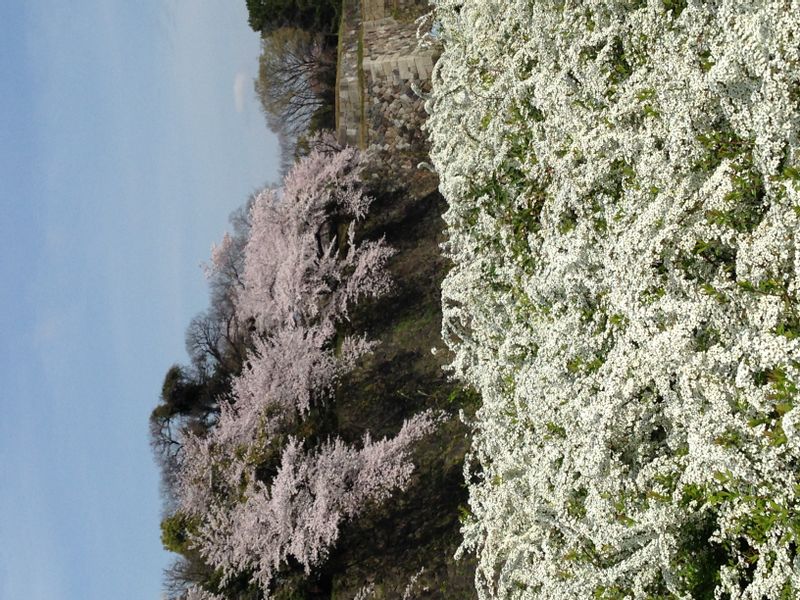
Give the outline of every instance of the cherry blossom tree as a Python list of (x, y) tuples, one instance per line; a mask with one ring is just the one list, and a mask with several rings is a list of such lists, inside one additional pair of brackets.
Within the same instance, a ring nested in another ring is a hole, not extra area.
[(230, 506), (213, 506), (196, 541), (205, 557), (228, 577), (244, 571), (252, 572), (264, 590), (268, 590), (276, 574), (291, 556), (304, 567), (307, 573), (322, 562), (337, 539), (342, 522), (354, 518), (370, 503), (387, 499), (396, 490), (406, 485), (413, 470), (408, 454), (414, 443), (433, 429), (437, 420), (427, 411), (408, 420), (396, 437), (373, 442), (367, 434), (360, 448), (350, 447), (337, 439), (324, 443), (312, 451), (307, 451), (298, 439), (291, 437), (283, 448), (277, 473), (268, 485), (249, 475), (241, 493), (243, 500)]
[(188, 588), (184, 597), (184, 600), (225, 600), (220, 596), (209, 592), (201, 587), (196, 585), (193, 585)]
[(242, 573), (251, 573), (267, 596), (276, 576), (293, 558), (308, 573), (325, 559), (344, 521), (355, 518), (371, 503), (383, 501), (408, 484), (413, 467), (409, 456), (415, 442), (434, 429), (439, 417), (428, 411), (408, 419), (395, 438), (373, 441), (367, 432), (359, 446), (349, 446), (337, 438), (323, 436), (313, 415), (323, 413), (341, 376), (374, 346), (362, 336), (337, 336), (337, 326), (348, 317), (348, 309), (362, 298), (379, 296), (391, 288), (386, 265), (393, 252), (382, 240), (355, 242), (355, 222), (365, 216), (370, 203), (359, 183), (362, 155), (352, 148), (334, 148), (332, 140), (316, 140), (310, 153), (287, 175), (281, 188), (266, 190), (256, 197), (250, 210), (248, 236), (239, 253), (228, 235), (212, 254), (211, 273), (223, 273), (233, 292), (232, 300), (238, 323), (249, 323), (253, 338), (240, 373), (232, 378), (228, 397), (220, 399), (217, 421), (205, 434), (186, 433), (177, 481), (179, 511), (203, 525), (188, 533), (191, 546), (224, 575), (223, 584)]
[[(368, 241), (356, 246), (353, 240), (354, 222), (364, 217), (371, 199), (363, 193), (359, 179), (363, 157), (355, 148), (346, 148), (333, 152), (321, 145), (298, 163), (287, 176), (282, 190), (267, 190), (256, 199), (251, 212), (251, 233), (244, 251), (243, 285), (237, 301), (237, 312), (241, 319), (253, 319), (259, 331), (266, 332), (283, 325), (306, 326), (313, 322), (329, 327), (338, 320), (346, 317), (348, 305), (365, 296), (377, 296), (389, 290), (389, 280), (383, 267), (393, 252), (381, 241)], [(340, 239), (338, 228), (347, 234)]]

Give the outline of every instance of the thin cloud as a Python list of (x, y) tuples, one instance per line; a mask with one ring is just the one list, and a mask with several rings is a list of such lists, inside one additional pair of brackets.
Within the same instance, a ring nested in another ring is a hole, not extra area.
[(241, 72), (237, 72), (234, 79), (233, 89), (235, 106), (237, 112), (243, 112), (245, 105), (245, 94), (247, 86), (247, 77), (245, 73)]
[(33, 333), (33, 341), (36, 346), (40, 348), (44, 348), (48, 347), (54, 342), (62, 336), (65, 328), (64, 321), (62, 317), (54, 314), (43, 317), (35, 323)]

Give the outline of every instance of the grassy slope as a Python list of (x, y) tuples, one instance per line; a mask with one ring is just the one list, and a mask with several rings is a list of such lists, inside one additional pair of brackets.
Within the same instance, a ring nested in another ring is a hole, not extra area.
[[(401, 192), (379, 191), (366, 221), (358, 225), (357, 238), (385, 239), (397, 252), (389, 267), (395, 282), (394, 292), (377, 301), (362, 304), (352, 313), (347, 332), (364, 333), (381, 345), (339, 386), (331, 430), (348, 442), (359, 442), (367, 430), (375, 438), (396, 434), (405, 418), (430, 407), (447, 411), (448, 417), (435, 433), (419, 445), (414, 457), (416, 469), (408, 490), (369, 510), (355, 522), (346, 526), (326, 565), (315, 577), (293, 577), (275, 592), (277, 600), (311, 599), (350, 600), (365, 584), (374, 583), (373, 600), (400, 598), (414, 575), (424, 568), (413, 589), (410, 598), (469, 600), (476, 597), (473, 581), (475, 564), (469, 557), (456, 562), (452, 557), (460, 542), (459, 507), (466, 504), (467, 494), (461, 469), (468, 445), (467, 430), (458, 417), (459, 408), (471, 415), (477, 406), (477, 395), (450, 381), (441, 367), (450, 361), (440, 341), (441, 313), (440, 287), (447, 265), (438, 248), (443, 239), (445, 201), (436, 190), (436, 177), (426, 172), (411, 172)], [(430, 352), (433, 346), (440, 350), (436, 357)], [(389, 182), (388, 188), (397, 188), (397, 183)]]
[(441, 367), (449, 357), (430, 353), (431, 348), (439, 345), (441, 317), (440, 284), (447, 266), (438, 249), (442, 239), (444, 202), (438, 192), (382, 193), (372, 206), (368, 219), (358, 227), (362, 238), (376, 239), (385, 235), (387, 242), (398, 251), (389, 266), (396, 285), (392, 293), (376, 301), (359, 305), (345, 329), (379, 341), (381, 345), (339, 386), (330, 430), (348, 442), (358, 443), (367, 430), (375, 438), (396, 434), (405, 418), (428, 408), (439, 408), (450, 413), (445, 423), (418, 446), (413, 459), (416, 467), (409, 489), (380, 506), (373, 506), (354, 522), (345, 526), (328, 562), (310, 580), (298, 575), (285, 580), (274, 595), (278, 600), (301, 599), (350, 600), (366, 583), (374, 583), (373, 599), (401, 598), (412, 576), (425, 566), (411, 597), (468, 600), (475, 597), (473, 582), (474, 566), (468, 558), (457, 562), (452, 557), (460, 541), (459, 506), (466, 503), (467, 496), (461, 468), (468, 444), (467, 431), (457, 414), (460, 407), (470, 414), (476, 406), (476, 395), (450, 381)]
[(449, 381), (442, 367), (449, 357), (431, 354), (431, 348), (440, 343), (441, 309), (440, 284), (447, 266), (438, 249), (442, 238), (444, 201), (436, 191), (418, 199), (412, 194), (385, 194), (372, 206), (371, 217), (362, 229), (372, 239), (385, 235), (388, 243), (398, 251), (389, 267), (396, 283), (395, 293), (360, 309), (350, 324), (354, 332), (364, 331), (381, 343), (372, 356), (343, 385), (336, 403), (341, 435), (356, 440), (366, 428), (376, 437), (395, 433), (407, 416), (430, 407), (442, 409), (451, 415), (438, 432), (421, 444), (415, 457), (416, 470), (411, 488), (348, 529), (341, 540), (334, 578), (334, 598), (349, 599), (365, 582), (375, 582), (374, 598), (399, 598), (413, 574), (426, 567), (415, 588), (413, 598), (443, 598), (466, 599), (474, 597), (472, 564), (464, 561), (457, 563), (451, 558), (460, 541), (458, 508), (467, 498), (461, 469), (468, 442), (466, 429), (457, 416), (458, 409), (473, 410), (476, 396)]

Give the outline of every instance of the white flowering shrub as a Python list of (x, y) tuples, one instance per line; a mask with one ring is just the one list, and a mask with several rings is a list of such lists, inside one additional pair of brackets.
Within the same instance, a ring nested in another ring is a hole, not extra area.
[(791, 599), (800, 597), (800, 412), (796, 393), (800, 377), (799, 228), (800, 224), (800, 2), (784, 0), (566, 0), (434, 0), (444, 51), (435, 68), (428, 127), (442, 190), (449, 202), (447, 252), (455, 265), (443, 284), (443, 337), (455, 354), (453, 370), (481, 390), (484, 402), (474, 421), (469, 517), (464, 524), (464, 549), (478, 553), (476, 581), (480, 598), (672, 598)]

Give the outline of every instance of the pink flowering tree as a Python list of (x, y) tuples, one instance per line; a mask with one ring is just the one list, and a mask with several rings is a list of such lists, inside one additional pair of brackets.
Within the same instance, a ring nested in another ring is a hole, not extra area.
[(347, 148), (334, 152), (321, 146), (299, 162), (287, 176), (281, 190), (267, 190), (257, 197), (251, 212), (251, 233), (244, 251), (242, 284), (237, 301), (237, 311), (241, 319), (252, 319), (258, 331), (265, 333), (286, 325), (308, 327), (313, 323), (325, 329), (347, 315), (347, 306), (364, 296), (378, 296), (389, 290), (389, 279), (383, 267), (393, 252), (381, 241), (365, 242), (357, 246), (353, 240), (353, 223), (365, 215), (371, 200), (360, 187), (359, 179), (363, 158), (354, 148)]
[(184, 597), (184, 600), (224, 600), (220, 595), (213, 594), (202, 588), (198, 586), (193, 585), (188, 588)]
[(267, 596), (276, 576), (293, 559), (308, 573), (325, 559), (338, 537), (341, 524), (358, 516), (368, 504), (384, 500), (407, 485), (413, 468), (409, 454), (414, 443), (434, 428), (438, 418), (429, 411), (408, 419), (395, 438), (373, 441), (367, 433), (360, 444), (352, 446), (328, 435), (320, 424), (338, 381), (373, 344), (359, 336), (337, 338), (337, 325), (347, 318), (349, 309), (362, 298), (380, 296), (391, 288), (385, 265), (393, 252), (382, 240), (355, 243), (354, 223), (366, 215), (371, 200), (360, 187), (361, 155), (353, 148), (334, 149), (329, 141), (321, 143), (288, 174), (282, 188), (266, 190), (254, 200), (249, 216), (249, 234), (240, 254), (229, 236), (213, 251), (211, 272), (231, 283), (237, 322), (248, 325), (253, 337), (240, 374), (232, 378), (229, 395), (220, 401), (217, 422), (207, 433), (186, 435), (177, 483), (179, 511), (198, 526), (189, 532), (190, 546), (224, 574), (223, 584), (244, 573), (251, 574)]
[(373, 442), (367, 433), (360, 447), (349, 446), (338, 439), (324, 443), (309, 452), (298, 438), (290, 437), (283, 448), (277, 473), (270, 482), (263, 482), (249, 474), (245, 465), (237, 472), (242, 475), (241, 499), (228, 505), (213, 505), (196, 539), (201, 551), (211, 564), (221, 567), (226, 579), (242, 572), (251, 572), (264, 590), (268, 590), (275, 576), (290, 556), (301, 564), (307, 574), (326, 558), (331, 547), (337, 540), (341, 523), (359, 515), (368, 504), (389, 498), (394, 491), (405, 487), (413, 470), (409, 457), (410, 446), (434, 428), (437, 419), (429, 412), (424, 412), (407, 421), (396, 437)]

